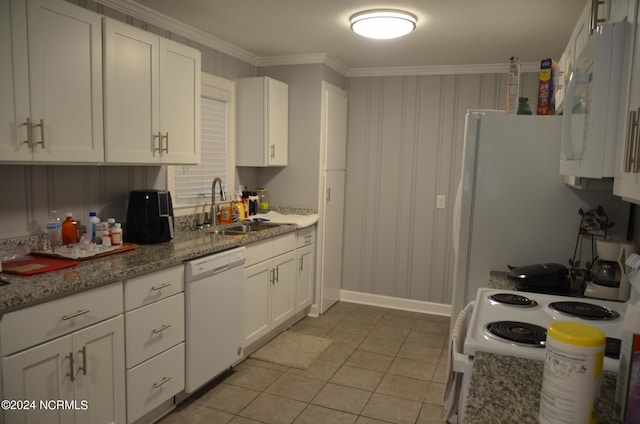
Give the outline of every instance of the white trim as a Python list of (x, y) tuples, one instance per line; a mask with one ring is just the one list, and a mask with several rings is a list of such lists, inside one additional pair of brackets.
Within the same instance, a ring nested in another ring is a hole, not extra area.
[[(268, 57), (260, 57), (256, 55), (172, 18), (130, 0), (94, 0), (97, 2), (113, 9), (211, 48), (257, 67), (268, 66), (305, 64), (323, 64), (346, 77), (397, 76), (466, 74), (507, 73), (506, 63), (488, 64), (450, 65), (419, 66), (372, 68), (348, 68), (336, 58), (326, 53), (319, 53), (299, 55)], [(539, 71), (540, 62), (521, 63), (521, 72), (535, 72)]]
[(357, 303), (407, 311), (424, 313), (443, 316), (451, 316), (452, 309), (451, 305), (428, 302), (373, 294), (345, 290), (341, 290), (340, 297), (341, 301)]

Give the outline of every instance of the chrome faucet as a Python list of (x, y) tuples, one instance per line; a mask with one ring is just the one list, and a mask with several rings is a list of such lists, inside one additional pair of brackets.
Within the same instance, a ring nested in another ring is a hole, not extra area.
[(213, 227), (217, 227), (217, 214), (215, 200), (215, 189), (216, 183), (219, 183), (220, 189), (220, 201), (226, 201), (226, 197), (224, 191), (224, 187), (222, 181), (219, 177), (215, 177), (212, 183), (212, 199), (210, 213), (210, 219)]

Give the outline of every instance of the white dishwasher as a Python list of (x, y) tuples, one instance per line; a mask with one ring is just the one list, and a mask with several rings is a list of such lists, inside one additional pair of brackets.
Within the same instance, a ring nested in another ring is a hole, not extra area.
[(185, 272), (185, 322), (186, 330), (185, 339), (186, 369), (185, 392), (191, 393), (215, 377), (242, 357), (244, 337), (243, 319), (244, 289), (245, 276), (243, 266), (246, 259), (245, 247), (241, 247), (191, 261), (186, 263)]

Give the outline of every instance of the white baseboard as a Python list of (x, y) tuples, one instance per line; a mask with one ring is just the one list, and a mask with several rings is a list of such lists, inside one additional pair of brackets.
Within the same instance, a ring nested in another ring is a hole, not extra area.
[(394, 297), (365, 293), (345, 290), (341, 290), (340, 297), (341, 301), (357, 303), (394, 309), (444, 316), (451, 316), (452, 306), (447, 304), (442, 304)]

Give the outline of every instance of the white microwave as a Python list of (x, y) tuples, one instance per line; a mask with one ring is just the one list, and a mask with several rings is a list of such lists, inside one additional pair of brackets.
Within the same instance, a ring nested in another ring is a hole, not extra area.
[(564, 103), (560, 160), (560, 174), (565, 177), (600, 178), (615, 176), (616, 143), (618, 138), (621, 86), (627, 28), (627, 22), (601, 24), (591, 36), (580, 57), (575, 60), (567, 86)]

